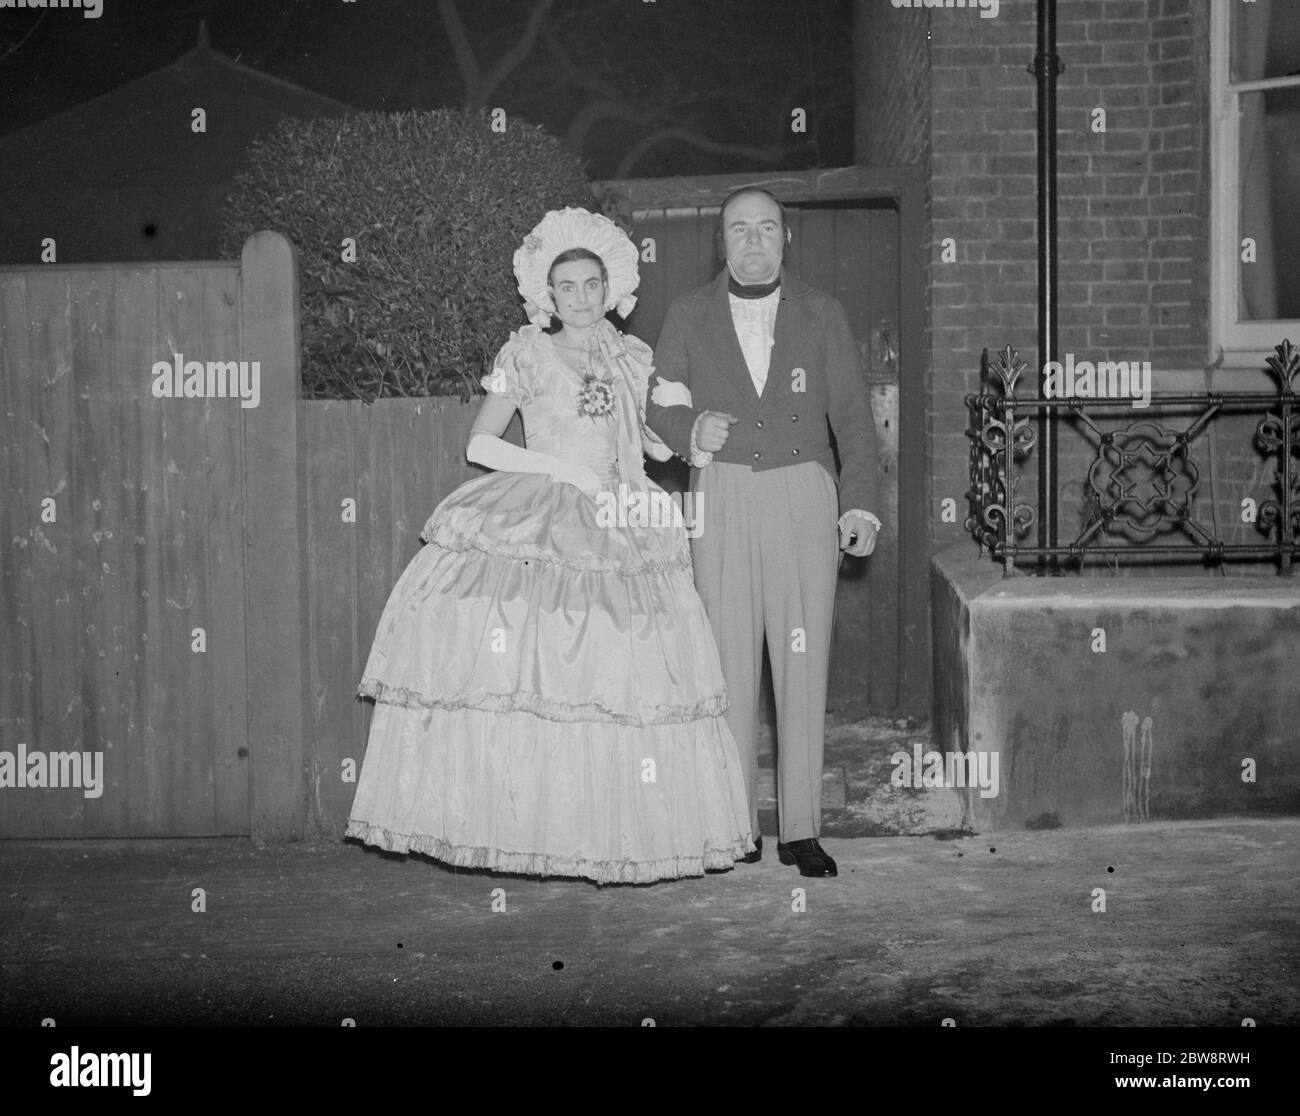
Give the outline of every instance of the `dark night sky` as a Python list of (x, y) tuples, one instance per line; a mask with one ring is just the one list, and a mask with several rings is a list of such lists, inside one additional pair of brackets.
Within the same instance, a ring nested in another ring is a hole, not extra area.
[[(654, 146), (632, 171), (636, 175), (844, 165), (852, 162), (851, 0), (558, 0), (546, 21), (556, 46), (540, 39), (518, 69), (489, 97), (489, 104), (545, 126), (562, 137), (583, 106), (614, 98), (643, 119), (604, 118), (591, 129), (581, 147), (594, 176), (612, 174), (626, 150), (660, 126), (682, 126), (709, 142), (772, 151), (767, 162), (740, 151), (719, 151), (675, 140)], [(103, 0), (103, 16), (88, 20), (80, 10), (0, 10), (0, 134), (8, 133), (168, 64), (195, 45), (199, 20), (206, 20), (213, 48), (255, 68), (361, 108), (391, 110), (461, 105), (466, 89), (434, 0)], [(534, 4), (520, 0), (458, 0), (457, 7), (485, 71), (517, 40)], [(790, 108), (805, 107), (809, 120), (807, 134), (791, 134)], [(570, 57), (568, 72), (554, 51)]]

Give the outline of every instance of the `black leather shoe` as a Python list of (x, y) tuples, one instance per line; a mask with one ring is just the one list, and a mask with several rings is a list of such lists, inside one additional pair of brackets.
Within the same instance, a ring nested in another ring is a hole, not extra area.
[(756, 847), (755, 851), (747, 854), (740, 859), (739, 863), (751, 864), (760, 862), (762, 853), (762, 840), (761, 835), (755, 837), (755, 843)]
[(835, 862), (821, 847), (817, 838), (808, 838), (785, 843), (778, 842), (777, 850), (780, 862), (787, 865), (797, 864), (801, 875), (808, 877), (837, 877), (837, 867)]

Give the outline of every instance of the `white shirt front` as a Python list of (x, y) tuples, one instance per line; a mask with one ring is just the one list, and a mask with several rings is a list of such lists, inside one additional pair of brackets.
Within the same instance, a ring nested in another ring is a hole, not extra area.
[(774, 342), (774, 330), (780, 298), (780, 287), (762, 298), (742, 298), (732, 294), (728, 295), (732, 320), (740, 347), (756, 391), (761, 397), (769, 371), (771, 350)]

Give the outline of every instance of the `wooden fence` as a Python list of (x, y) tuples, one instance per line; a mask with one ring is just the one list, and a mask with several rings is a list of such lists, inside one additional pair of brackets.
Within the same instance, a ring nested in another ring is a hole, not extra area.
[[(380, 613), (397, 575), (418, 548), (422, 523), (445, 494), (480, 472), (463, 460), (463, 445), (478, 403), (449, 400), (384, 400), (374, 405), (299, 400), (298, 305), (293, 249), (282, 237), (265, 232), (250, 239), (240, 261), (198, 264), (0, 269), (0, 541), (0, 838), (245, 836), (288, 840), (314, 829), (342, 832), (364, 749), (371, 707), (353, 696)], [(209, 377), (208, 363), (244, 362), (243, 400), (229, 379)], [(175, 397), (177, 353), (184, 385), (207, 394)], [(522, 441), (517, 417), (506, 437)], [(187, 378), (195, 360), (204, 375)]]
[[(382, 399), (371, 405), (354, 402), (301, 401), (298, 408), (305, 473), (304, 508), (306, 513), (302, 573), (308, 595), (308, 627), (304, 667), (310, 710), (307, 736), (312, 742), (308, 766), (313, 816), (325, 833), (342, 833), (355, 790), (355, 774), (361, 766), (373, 705), (354, 696), (385, 601), (402, 570), (420, 548), (419, 532), (439, 501), (457, 486), (484, 473), (464, 460), (464, 445), (479, 403), (444, 399)], [(522, 428), (516, 415), (505, 437), (522, 445)]]

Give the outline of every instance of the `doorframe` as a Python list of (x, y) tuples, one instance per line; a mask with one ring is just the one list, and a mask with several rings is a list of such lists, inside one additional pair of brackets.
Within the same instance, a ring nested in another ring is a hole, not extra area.
[[(929, 251), (925, 242), (925, 179), (919, 167), (845, 167), (831, 169), (600, 181), (593, 184), (609, 208), (627, 209), (634, 221), (637, 213), (665, 208), (717, 206), (733, 191), (744, 186), (759, 186), (786, 202), (890, 200), (899, 212), (899, 338), (898, 597), (900, 604), (897, 654), (899, 663), (897, 705), (899, 713), (928, 721), (931, 715), (930, 546), (927, 512), (929, 481), (926, 465), (925, 410), (929, 372), (925, 342), (924, 266)], [(909, 366), (915, 371), (910, 377), (902, 371)]]

